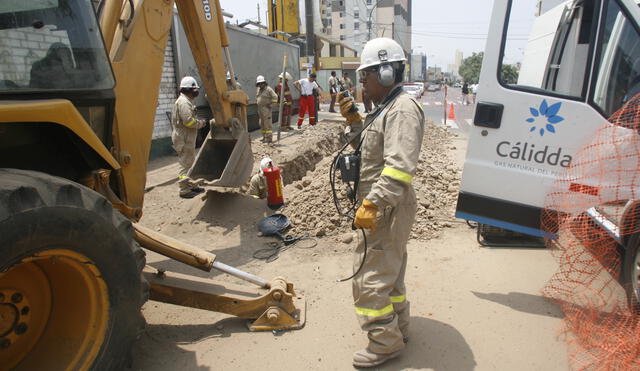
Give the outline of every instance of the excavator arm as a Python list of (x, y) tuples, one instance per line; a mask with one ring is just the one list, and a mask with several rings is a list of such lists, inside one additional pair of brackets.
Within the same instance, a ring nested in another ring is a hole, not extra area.
[[(123, 1), (105, 1), (100, 16), (100, 24), (117, 83), (115, 90), (116, 100), (113, 130), (114, 146), (111, 151), (122, 167), (116, 174), (119, 199), (130, 209), (128, 217), (139, 219), (143, 203), (147, 164), (149, 155), (166, 46), (171, 27), (174, 2), (158, 0), (127, 0)], [(175, 2), (197, 65), (199, 75), (215, 119), (215, 124), (200, 151), (189, 175), (195, 179), (204, 179), (214, 186), (229, 187), (238, 187), (246, 183), (251, 173), (253, 161), (247, 127), (246, 112), (247, 96), (242, 90), (227, 90), (226, 71), (234, 72), (227, 47), (228, 41), (219, 2), (206, 0), (179, 0)], [(121, 211), (127, 212), (128, 208), (120, 207)]]
[[(166, 45), (171, 25), (174, 1), (169, 0), (105, 1), (100, 18), (101, 27), (116, 79), (116, 106), (113, 130), (114, 144), (113, 154), (122, 166), (116, 175), (120, 192), (116, 195), (111, 191), (108, 171), (102, 170), (92, 187), (112, 201), (115, 207), (134, 220), (139, 220), (144, 195), (145, 177)], [(226, 71), (234, 78), (233, 68), (228, 50), (228, 41), (219, 2), (208, 0), (177, 0), (175, 3), (197, 66), (199, 75), (215, 120), (189, 174), (194, 179), (202, 178), (212, 186), (237, 187), (247, 182), (253, 163), (246, 118), (247, 95), (242, 90), (227, 90)], [(214, 254), (150, 230), (134, 222), (134, 238), (142, 247), (205, 271), (216, 269), (253, 283), (261, 288), (257, 291), (228, 290), (228, 285), (167, 272), (154, 272), (149, 268), (145, 270), (145, 276), (151, 285), (150, 299), (231, 314), (244, 318), (256, 320), (249, 327), (254, 330), (295, 329), (304, 326), (305, 300), (294, 292), (293, 285), (280, 278), (268, 281), (217, 261)]]

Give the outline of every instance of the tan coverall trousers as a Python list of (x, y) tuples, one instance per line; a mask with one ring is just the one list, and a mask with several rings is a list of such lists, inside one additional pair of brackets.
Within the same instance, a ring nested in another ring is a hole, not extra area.
[[(417, 205), (408, 199), (408, 203), (401, 204), (394, 208), (388, 207), (380, 212), (378, 216), (377, 228), (375, 232), (366, 231), (367, 245), (366, 259), (360, 274), (353, 279), (353, 294), (356, 311), (362, 329), (368, 332), (370, 350), (377, 353), (390, 353), (404, 348), (403, 337), (408, 337), (408, 331), (410, 312), (410, 305), (406, 298), (406, 292), (404, 281), (407, 262), (407, 255), (406, 246), (415, 217)], [(359, 268), (364, 256), (364, 239), (360, 236), (354, 261), (354, 271)]]
[(178, 156), (179, 170), (178, 176), (179, 178), (178, 182), (180, 193), (188, 193), (195, 186), (191, 180), (187, 175), (187, 173), (192, 166), (195, 159), (195, 145), (197, 134), (197, 129), (187, 131), (181, 136), (174, 140), (174, 148), (176, 151)]
[(199, 126), (198, 121), (195, 116), (196, 112), (195, 106), (186, 95), (180, 94), (174, 105), (172, 112), (172, 140), (173, 146), (178, 156), (179, 170), (178, 177), (179, 193), (184, 194), (188, 193), (196, 186), (187, 175), (187, 173), (193, 164), (195, 157), (195, 144)]
[(272, 113), (271, 108), (267, 105), (258, 105), (258, 111), (260, 123), (261, 128), (263, 136), (263, 140), (268, 143), (272, 142)]
[(367, 229), (366, 236), (367, 249), (365, 259), (364, 238), (359, 239), (353, 268), (357, 270), (364, 258), (363, 270), (353, 279), (353, 294), (356, 314), (363, 330), (367, 331), (369, 340), (368, 349), (375, 353), (386, 354), (396, 352), (404, 347), (403, 337), (408, 337), (409, 317), (409, 303), (406, 299), (404, 280), (407, 262), (406, 246), (415, 217), (417, 206), (416, 196), (411, 183), (417, 167), (424, 129), (424, 115), (420, 105), (405, 93), (401, 92), (379, 115), (366, 117), (365, 125), (371, 120), (371, 124), (363, 134), (361, 151), (362, 161), (358, 194), (359, 201), (365, 199), (375, 204), (378, 208), (375, 233)]

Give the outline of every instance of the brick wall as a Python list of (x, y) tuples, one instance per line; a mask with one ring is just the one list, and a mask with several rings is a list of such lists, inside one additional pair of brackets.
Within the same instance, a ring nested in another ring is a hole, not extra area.
[(177, 97), (177, 84), (176, 79), (171, 35), (168, 40), (166, 49), (162, 75), (158, 96), (158, 102), (156, 112), (153, 135), (153, 139), (165, 138), (171, 136), (172, 128), (169, 120), (167, 116), (167, 112), (171, 112), (174, 103)]

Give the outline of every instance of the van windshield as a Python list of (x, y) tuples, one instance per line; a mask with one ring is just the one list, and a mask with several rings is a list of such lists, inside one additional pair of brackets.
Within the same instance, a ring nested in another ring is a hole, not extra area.
[(3, 0), (0, 4), (0, 91), (37, 90), (68, 90), (109, 89), (114, 87), (114, 79), (102, 41), (94, 11), (90, 0)]

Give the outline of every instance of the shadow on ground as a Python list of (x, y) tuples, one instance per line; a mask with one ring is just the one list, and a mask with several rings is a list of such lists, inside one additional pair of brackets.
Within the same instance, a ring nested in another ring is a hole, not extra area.
[(511, 292), (507, 294), (495, 293), (482, 293), (471, 291), (475, 296), (481, 299), (488, 300), (508, 307), (521, 312), (557, 318), (564, 318), (564, 314), (559, 307), (542, 296), (516, 292)]
[(422, 317), (411, 317), (410, 340), (400, 358), (390, 361), (377, 369), (383, 370), (414, 369), (429, 369), (446, 371), (453, 370), (460, 371), (473, 370), (476, 365), (473, 352), (460, 332), (450, 325), (436, 320)]
[[(216, 254), (216, 260), (235, 267), (240, 267), (252, 262), (260, 262), (252, 256), (256, 250), (267, 247), (269, 243), (277, 242), (276, 237), (258, 237), (258, 230), (256, 225), (261, 219), (274, 213), (266, 204), (265, 200), (255, 199), (247, 195), (231, 192), (219, 192), (210, 190), (206, 194), (206, 199), (194, 219), (208, 227), (216, 228), (218, 236), (212, 235), (210, 240), (196, 246)], [(179, 273), (190, 274), (202, 277), (213, 277), (222, 274), (216, 271), (206, 272), (193, 268), (171, 259), (150, 263), (151, 266)], [(221, 248), (218, 244), (217, 238), (222, 238), (239, 229), (239, 243), (234, 245)]]
[[(197, 360), (195, 351), (186, 350), (183, 346), (199, 343), (214, 338), (228, 338), (235, 333), (248, 332), (245, 320), (237, 318), (227, 318), (212, 324), (180, 325), (157, 324), (148, 325), (136, 345), (134, 351), (134, 360), (131, 370), (212, 370), (212, 365), (199, 365)], [(171, 354), (171, 357), (161, 356)]]

